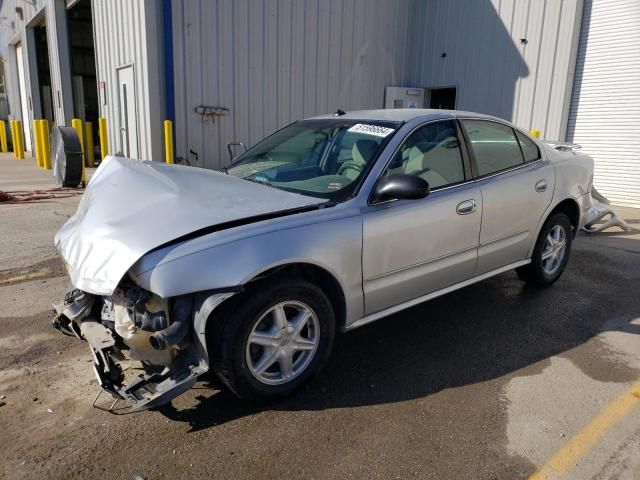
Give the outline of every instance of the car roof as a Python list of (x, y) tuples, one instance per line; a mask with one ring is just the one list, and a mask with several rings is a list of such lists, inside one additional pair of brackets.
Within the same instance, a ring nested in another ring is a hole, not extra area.
[[(480, 118), (504, 121), (496, 117), (477, 113), (455, 110), (427, 109), (404, 108), (402, 109), (378, 109), (353, 111), (345, 112), (344, 115), (340, 115), (339, 118), (353, 120), (375, 120), (384, 121), (407, 122), (411, 120), (418, 119), (422, 121), (461, 117), (468, 118)], [(308, 118), (309, 119), (320, 119), (337, 118), (336, 114), (327, 114)]]

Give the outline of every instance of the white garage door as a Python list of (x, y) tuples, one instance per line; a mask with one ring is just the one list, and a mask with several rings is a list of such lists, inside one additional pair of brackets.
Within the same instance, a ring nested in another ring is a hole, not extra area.
[(567, 133), (567, 140), (582, 145), (585, 151), (595, 159), (594, 186), (614, 204), (640, 207), (640, 0), (585, 0), (583, 17)]

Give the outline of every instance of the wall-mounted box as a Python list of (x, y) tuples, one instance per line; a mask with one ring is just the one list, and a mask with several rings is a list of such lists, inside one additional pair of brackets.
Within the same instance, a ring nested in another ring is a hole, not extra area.
[(388, 86), (385, 89), (385, 95), (384, 108), (388, 109), (399, 108), (424, 108), (425, 94), (425, 88), (396, 87)]

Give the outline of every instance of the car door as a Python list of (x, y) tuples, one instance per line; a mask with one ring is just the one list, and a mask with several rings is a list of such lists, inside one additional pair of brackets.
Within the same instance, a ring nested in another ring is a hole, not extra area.
[(367, 205), (363, 216), (363, 284), (366, 314), (371, 314), (419, 297), (467, 279), (473, 275), (476, 262), (481, 216), (481, 190), (471, 182), (471, 169), (457, 122), (448, 120), (429, 123), (413, 131), (393, 156), (383, 175), (403, 174), (418, 175), (430, 182), (431, 192), (427, 197), (416, 200), (399, 200)]
[(555, 170), (549, 161), (542, 159), (539, 149), (530, 138), (506, 124), (490, 120), (464, 119), (461, 122), (468, 141), (470, 157), (477, 171), (478, 185), (481, 190), (483, 215), (478, 252), (478, 262), (475, 274), (479, 275), (526, 259), (531, 246), (535, 240), (538, 225), (541, 218), (551, 201), (555, 184)]

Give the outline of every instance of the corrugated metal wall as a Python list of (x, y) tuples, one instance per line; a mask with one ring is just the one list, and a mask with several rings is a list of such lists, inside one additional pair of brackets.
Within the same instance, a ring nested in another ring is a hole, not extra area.
[(539, 129), (544, 137), (552, 139), (564, 139), (579, 28), (583, 0), (484, 0), (471, 2), (466, 0), (432, 0), (416, 3), (416, 12), (412, 16), (415, 35), (410, 47), (409, 83), (421, 86), (457, 86), (457, 108), (491, 114), (514, 122), (524, 129)]
[(567, 139), (583, 146), (585, 152), (594, 157), (595, 162), (594, 183), (599, 192), (615, 204), (640, 207), (640, 2), (636, 0), (586, 0), (585, 5), (567, 135)]
[[(411, 0), (389, 2), (384, 0), (281, 0), (273, 1), (227, 0), (173, 0), (176, 113), (176, 155), (195, 160), (189, 149), (198, 153), (200, 167), (219, 168), (229, 160), (226, 148), (227, 142), (240, 141), (252, 145), (268, 134), (294, 120), (342, 108), (346, 110), (383, 107), (384, 86), (406, 84), (405, 67)], [(198, 105), (219, 105), (230, 109), (230, 115), (216, 118), (215, 125), (194, 112)]]
[[(51, 83), (56, 123), (60, 125), (70, 124), (73, 113), (70, 66), (68, 54), (68, 35), (66, 29), (65, 0), (36, 0), (32, 3), (19, 0), (3, 0), (0, 15), (7, 19), (2, 22), (4, 51), (7, 67), (5, 71), (8, 97), (11, 110), (11, 117), (21, 119), (26, 128), (31, 128), (31, 123), (34, 117), (34, 105), (36, 116), (40, 117), (39, 106), (39, 98), (33, 98), (39, 95), (34, 71), (35, 63), (35, 51), (27, 33), (27, 24), (31, 23), (36, 16), (44, 15), (46, 22), (48, 47), (50, 62)], [(14, 45), (19, 42), (23, 47), (27, 94), (31, 108), (29, 112), (21, 112), (19, 96), (17, 70)], [(17, 13), (16, 7), (22, 8), (22, 20)]]
[[(458, 86), (458, 108), (490, 113), (512, 120), (525, 129), (538, 128), (548, 138), (563, 138), (573, 71), (573, 62), (582, 0), (485, 0), (476, 2), (435, 0), (277, 0), (266, 2), (243, 0), (172, 0), (175, 70), (176, 154), (196, 161), (190, 150), (198, 153), (199, 165), (217, 169), (227, 160), (226, 143), (240, 140), (249, 145), (293, 120), (334, 110), (382, 107), (385, 85), (425, 86), (454, 85)], [(133, 64), (136, 74), (139, 149), (141, 158), (163, 159), (162, 122), (165, 116), (161, 2), (157, 0), (92, 0), (98, 80), (105, 82), (107, 103), (100, 105), (102, 115), (108, 118), (111, 152), (119, 152), (117, 67)], [(58, 123), (69, 123), (72, 112), (72, 92), (64, 93), (66, 73), (55, 70), (68, 65), (65, 49), (56, 44), (61, 35), (51, 35), (51, 30), (64, 22), (64, 0), (45, 0), (54, 14), (47, 15), (53, 86), (61, 90), (62, 105), (55, 100)], [(215, 124), (194, 112), (198, 105), (218, 105), (230, 108), (230, 115), (217, 118)], [(20, 1), (27, 19), (38, 9), (18, 0), (5, 0), (2, 8), (10, 13)]]
[(135, 91), (139, 156), (144, 159), (162, 160), (162, 124), (165, 114), (164, 84), (162, 38), (162, 16), (161, 3), (156, 0), (92, 0), (92, 8), (97, 77), (99, 82), (105, 81), (106, 105), (100, 98), (100, 113), (107, 119), (108, 125), (110, 154), (124, 151), (120, 138), (119, 123), (118, 68), (133, 64), (136, 81)]
[[(165, 114), (164, 82), (162, 40), (162, 14), (159, 0), (92, 0), (97, 75), (99, 81), (105, 81), (106, 90), (106, 104), (100, 103), (101, 115), (107, 117), (111, 154), (122, 150), (118, 127), (119, 111), (118, 104), (117, 67), (133, 64), (136, 74), (137, 123), (140, 157), (162, 159), (162, 124)], [(21, 0), (3, 0), (0, 15), (8, 19), (2, 23), (5, 49), (7, 61), (7, 80), (8, 94), (13, 118), (22, 118), (25, 128), (31, 128), (32, 118), (41, 116), (37, 83), (34, 46), (30, 39), (28, 26), (37, 17), (46, 19), (54, 112), (57, 125), (70, 125), (73, 114), (73, 100), (66, 5), (65, 0), (36, 0), (32, 3)], [(23, 45), (25, 72), (30, 107), (30, 112), (21, 112), (14, 45), (19, 42)], [(22, 9), (22, 21), (16, 11), (16, 6)]]

